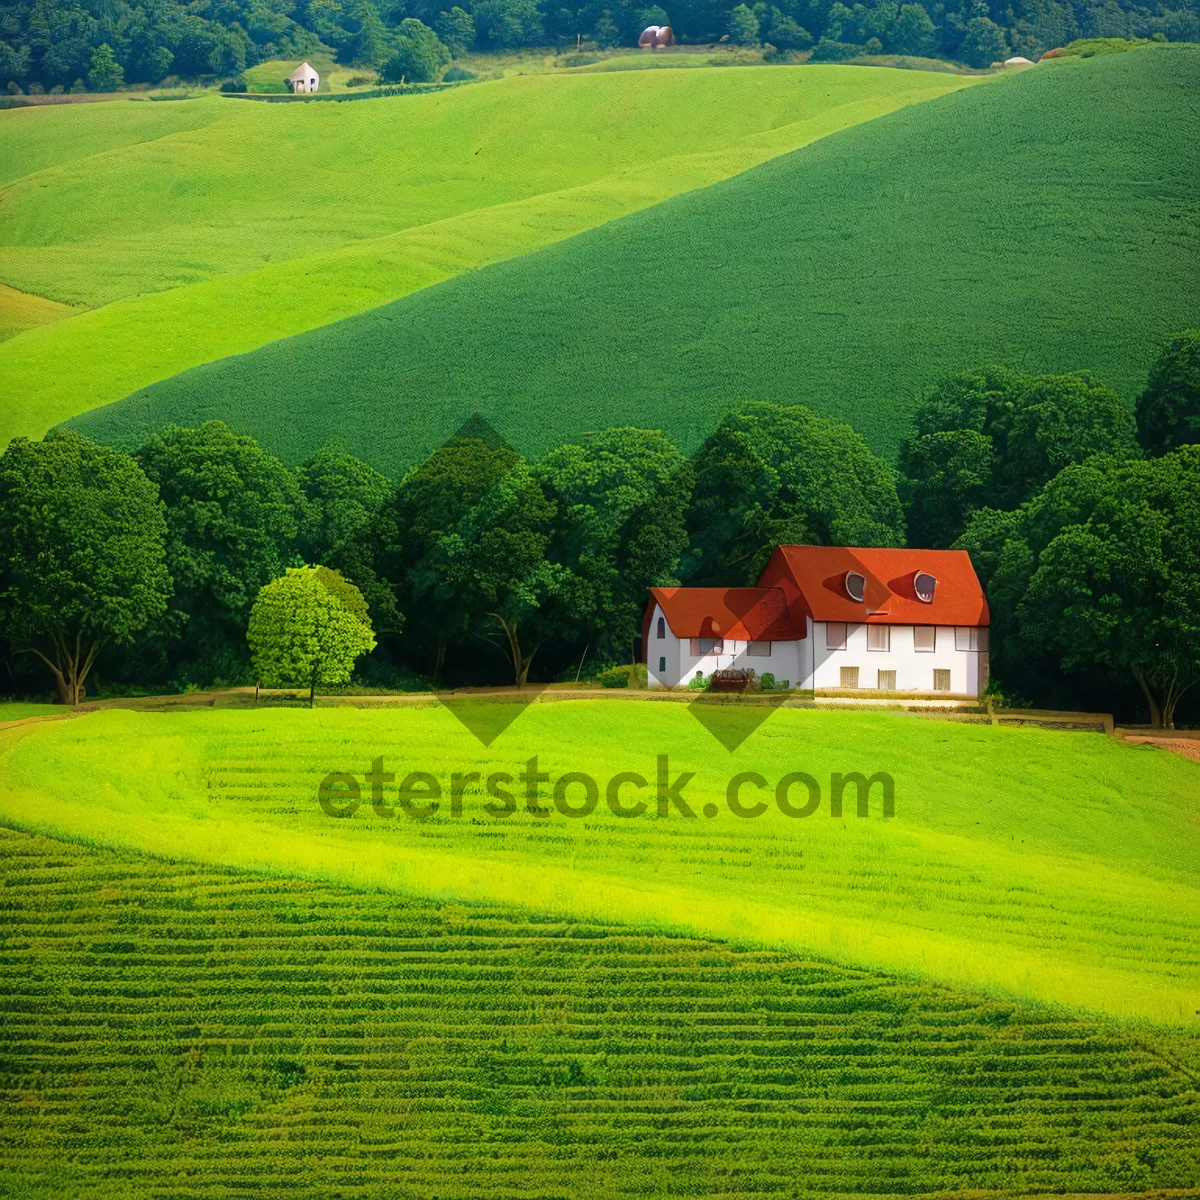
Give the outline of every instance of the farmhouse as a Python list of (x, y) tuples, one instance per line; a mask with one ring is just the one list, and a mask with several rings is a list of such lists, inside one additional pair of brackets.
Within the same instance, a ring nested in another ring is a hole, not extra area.
[(779, 545), (753, 588), (653, 588), (642, 628), (649, 687), (674, 687), (718, 669), (749, 668), (800, 689), (865, 689), (978, 696), (987, 685), (989, 611), (967, 552)]
[(288, 77), (293, 93), (317, 93), (319, 86), (319, 75), (308, 62), (304, 62)]

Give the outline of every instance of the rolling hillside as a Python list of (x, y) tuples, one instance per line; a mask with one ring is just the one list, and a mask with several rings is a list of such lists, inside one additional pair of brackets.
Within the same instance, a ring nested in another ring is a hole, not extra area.
[[(1165, 334), (1200, 320), (1200, 194), (1200, 50), (1165, 47), (1027, 71), (862, 124), (726, 181), (640, 212), (539, 252), (467, 274), (365, 315), (177, 377), (71, 423), (102, 439), (133, 441), (161, 424), (221, 417), (294, 460), (334, 438), (391, 473), (422, 456), (478, 411), (515, 444), (533, 452), (594, 427), (625, 423), (664, 428), (692, 447), (733, 403), (745, 398), (799, 401), (856, 426), (879, 452), (894, 454), (920, 392), (950, 369), (1000, 359), (1038, 370), (1095, 369), (1132, 398)], [(691, 78), (696, 71), (632, 73), (639, 78)]]
[(473, 267), (523, 253), (684, 191), (717, 181), (856, 122), (963, 87), (972, 80), (928, 73), (836, 67), (778, 68), (608, 75), (515, 77), (425, 96), (302, 105), (268, 105), (217, 97), (167, 104), (129, 102), (0, 113), (0, 154), (7, 183), (0, 195), (0, 281), (28, 293), (99, 308), (0, 346), (0, 392), (15, 399), (0, 415), (0, 446), (17, 433), (38, 436), (56, 422), (192, 367), (359, 313)]

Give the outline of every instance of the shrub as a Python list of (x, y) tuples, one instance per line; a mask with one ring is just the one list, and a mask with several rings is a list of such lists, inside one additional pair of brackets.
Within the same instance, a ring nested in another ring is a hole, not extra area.
[(346, 88), (353, 88), (369, 86), (377, 82), (372, 77), (361, 75), (356, 75), (349, 78), (346, 83)]
[(688, 680), (687, 687), (690, 690), (705, 690), (708, 686), (710, 677), (705, 675), (699, 669), (693, 677)]
[(473, 80), (478, 78), (477, 74), (456, 64), (452, 64), (446, 71), (443, 76), (443, 82), (461, 82)]
[(83, 78), (77, 78), (72, 85), (70, 89), (71, 94), (84, 94), (87, 90), (82, 79)]
[(571, 68), (592, 65), (601, 61), (600, 56), (589, 54), (572, 54), (563, 57), (560, 61), (562, 67)]
[(239, 77), (228, 79), (221, 83), (219, 90), (223, 93), (228, 94), (239, 94), (246, 93), (248, 89), (244, 77)]
[(775, 676), (770, 672), (764, 672), (761, 676), (759, 681), (763, 690), (768, 691), (773, 690), (776, 685)]
[(843, 62), (864, 54), (865, 50), (863, 46), (857, 44), (839, 42), (832, 39), (823, 37), (817, 45), (812, 54), (810, 61), (817, 63), (830, 63)]
[(628, 688), (630, 684), (630, 667), (618, 665), (606, 669), (597, 674), (596, 680), (603, 688)]
[(8, 81), (7, 90), (12, 96), (19, 96), (25, 94), (17, 81)]

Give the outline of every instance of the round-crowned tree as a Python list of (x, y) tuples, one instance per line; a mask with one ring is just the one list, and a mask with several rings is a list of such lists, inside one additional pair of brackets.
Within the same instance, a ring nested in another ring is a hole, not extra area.
[(349, 683), (356, 660), (376, 647), (366, 602), (360, 591), (334, 570), (321, 566), (288, 569), (284, 575), (261, 587), (251, 611), (247, 636), (258, 681), (268, 687), (308, 687), (310, 707), (314, 700), (316, 686)]

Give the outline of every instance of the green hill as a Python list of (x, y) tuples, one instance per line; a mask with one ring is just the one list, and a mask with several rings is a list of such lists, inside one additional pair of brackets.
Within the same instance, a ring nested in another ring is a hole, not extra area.
[(427, 95), (340, 103), (264, 104), (213, 96), (172, 104), (123, 102), (0, 112), (0, 281), (31, 295), (99, 308), (0, 344), (0, 393), (12, 399), (0, 412), (0, 446), (17, 434), (38, 436), (56, 422), (188, 369), (370, 309), (470, 268), (526, 252), (679, 193), (723, 179), (836, 130), (972, 83), (952, 76), (839, 66), (515, 77)]
[[(533, 452), (590, 428), (619, 423), (665, 428), (692, 446), (734, 402), (747, 398), (799, 401), (855, 425), (881, 453), (893, 454), (921, 391), (948, 370), (982, 361), (1007, 360), (1035, 370), (1093, 368), (1131, 398), (1167, 332), (1200, 321), (1200, 192), (1200, 50), (1166, 47), (1025, 71), (863, 124), (710, 188), (690, 193), (523, 258), (467, 274), (371, 313), (180, 376), (72, 423), (101, 439), (132, 440), (167, 422), (220, 417), (295, 459), (333, 438), (391, 472), (422, 456), (477, 411), (517, 445)], [(632, 77), (687, 78), (696, 73), (662, 71)]]

